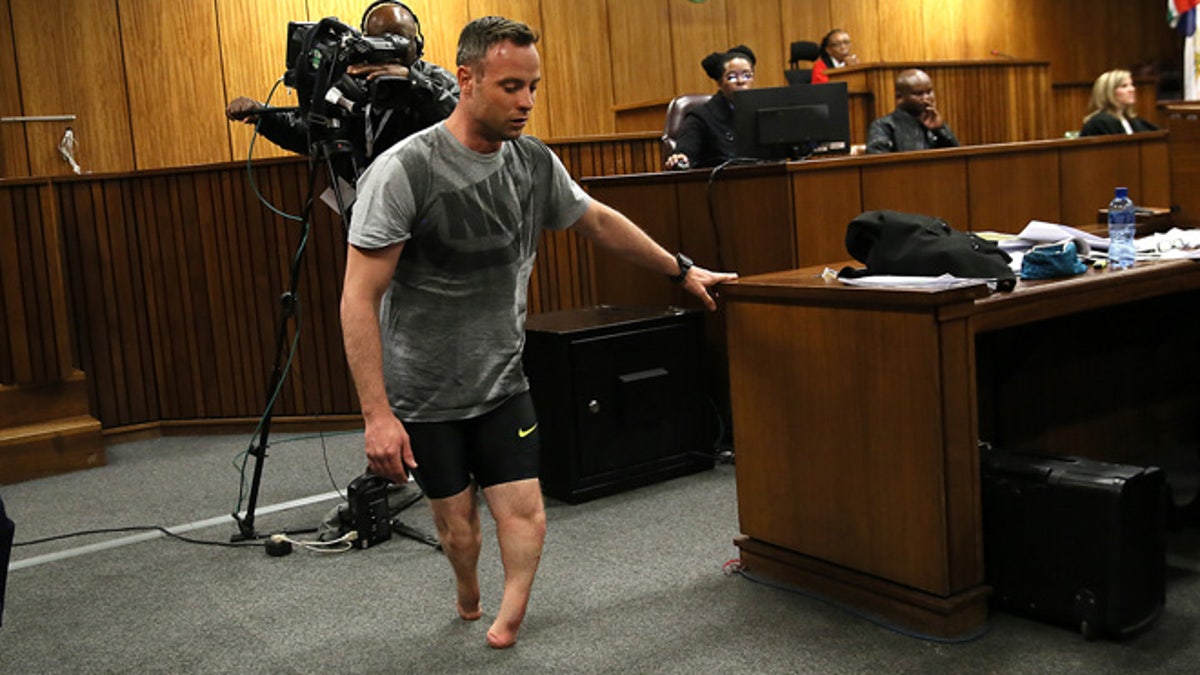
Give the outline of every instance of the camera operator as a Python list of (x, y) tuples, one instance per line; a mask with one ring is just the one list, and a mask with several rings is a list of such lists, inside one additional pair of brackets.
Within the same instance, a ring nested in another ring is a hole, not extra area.
[[(348, 75), (365, 79), (368, 85), (393, 84), (394, 77), (402, 81), (401, 86), (388, 89), (399, 94), (390, 96), (387, 104), (370, 106), (362, 117), (354, 119), (350, 135), (353, 142), (356, 173), (362, 171), (371, 159), (398, 141), (445, 118), (453, 111), (459, 97), (459, 88), (455, 77), (444, 69), (421, 59), (424, 43), (418, 18), (405, 4), (389, 0), (381, 0), (368, 5), (361, 22), (362, 32), (368, 36), (397, 35), (407, 39), (410, 45), (407, 55), (398, 62), (353, 64), (345, 70)], [(310, 153), (310, 124), (301, 113), (295, 111), (258, 115), (253, 111), (265, 108), (263, 104), (247, 97), (239, 97), (229, 103), (226, 110), (227, 119), (258, 125), (258, 132), (279, 147), (301, 154)], [(358, 176), (342, 175), (352, 184)]]

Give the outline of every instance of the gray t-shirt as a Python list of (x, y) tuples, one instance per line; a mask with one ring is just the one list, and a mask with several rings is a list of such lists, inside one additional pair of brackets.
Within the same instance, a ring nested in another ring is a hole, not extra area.
[(541, 229), (564, 230), (583, 216), (591, 201), (544, 143), (527, 135), (504, 143), (499, 151), (482, 155), (463, 146), (441, 123), (411, 136), (377, 157), (360, 179), (349, 234), (349, 243), (363, 249), (375, 249), (402, 242), (405, 246), (380, 311), (385, 382), (393, 410), (404, 421), (430, 422), (470, 418), (485, 413), (528, 387), (522, 368), (527, 292)]

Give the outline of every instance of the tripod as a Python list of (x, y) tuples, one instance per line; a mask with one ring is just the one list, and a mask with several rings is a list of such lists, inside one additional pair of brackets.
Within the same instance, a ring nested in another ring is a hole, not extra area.
[[(299, 335), (300, 303), (297, 292), (301, 263), (308, 239), (319, 171), (317, 165), (324, 164), (336, 200), (337, 210), (342, 221), (344, 234), (348, 231), (349, 209), (344, 200), (334, 162), (339, 162), (344, 173), (353, 177), (358, 175), (352, 144), (343, 138), (332, 138), (311, 142), (309, 169), (309, 183), (300, 218), (301, 226), (301, 237), (292, 261), (288, 290), (280, 298), (280, 311), (277, 324), (274, 363), (266, 393), (266, 403), (255, 437), (247, 451), (247, 459), (253, 456), (255, 463), (245, 515), (231, 514), (238, 526), (238, 532), (231, 537), (232, 542), (263, 538), (255, 529), (255, 514), (275, 405), (292, 358)], [(390, 530), (441, 550), (437, 538), (401, 522), (397, 516), (390, 520)], [(414, 494), (407, 496), (404, 503), (392, 509), (392, 513), (397, 514), (419, 501), (423, 494), (419, 489)], [(295, 318), (294, 335), (291, 349), (287, 349), (288, 326)], [(289, 109), (257, 110), (257, 112), (282, 112)], [(295, 531), (311, 531), (316, 528)]]
[[(288, 289), (280, 296), (280, 309), (276, 330), (275, 352), (273, 368), (268, 381), (265, 406), (256, 432), (247, 451), (247, 459), (253, 457), (255, 462), (245, 516), (240, 516), (235, 511), (232, 515), (239, 529), (230, 539), (235, 542), (263, 538), (255, 529), (255, 515), (264, 462), (269, 441), (274, 408), (294, 352), (299, 333), (300, 304), (297, 292), (301, 265), (311, 226), (311, 216), (318, 173), (314, 166), (316, 160), (315, 156), (309, 165), (309, 185), (300, 217), (301, 227), (301, 236), (292, 260)], [(295, 317), (294, 336), (291, 349), (287, 349), (288, 326)], [(326, 157), (325, 162), (332, 176), (332, 169)], [(268, 112), (284, 111), (276, 109)]]

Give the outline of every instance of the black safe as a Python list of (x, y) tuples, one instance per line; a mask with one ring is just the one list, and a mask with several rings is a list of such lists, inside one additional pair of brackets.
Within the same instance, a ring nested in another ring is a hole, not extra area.
[(523, 362), (538, 415), (541, 434), (541, 481), (544, 494), (572, 504), (713, 467), (713, 415), (706, 391), (703, 311), (681, 309), (598, 306), (529, 316)]

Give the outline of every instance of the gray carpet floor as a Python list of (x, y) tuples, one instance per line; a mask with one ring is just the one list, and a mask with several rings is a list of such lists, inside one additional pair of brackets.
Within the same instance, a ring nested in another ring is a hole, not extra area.
[[(502, 587), (494, 530), (485, 511), (485, 545), (480, 566), (486, 616), (473, 624), (456, 619), (451, 571), (442, 554), (411, 539), (395, 538), (371, 549), (327, 554), (301, 549), (285, 557), (268, 557), (260, 547), (204, 546), (137, 532), (86, 535), (16, 548), (9, 573), (7, 605), (0, 637), (0, 673), (712, 673), (1194, 673), (1200, 670), (1200, 540), (1193, 530), (1171, 534), (1167, 608), (1151, 630), (1127, 640), (1086, 642), (1077, 633), (996, 611), (980, 637), (950, 644), (907, 635), (817, 598), (722, 571), (737, 554), (735, 466), (719, 464), (715, 469), (574, 506), (549, 500), (547, 545), (520, 641), (512, 650), (490, 651), (483, 641)], [(238, 509), (238, 457), (249, 439), (233, 436), (165, 438), (110, 446), (108, 467), (0, 487), (20, 542), (92, 529), (150, 525), (191, 528), (185, 536), (225, 544), (237, 529), (229, 514)], [(364, 467), (360, 434), (276, 437), (265, 461), (256, 530), (315, 527), (338, 502), (337, 495)], [(423, 501), (401, 514), (406, 524), (433, 531), (428, 508)]]

